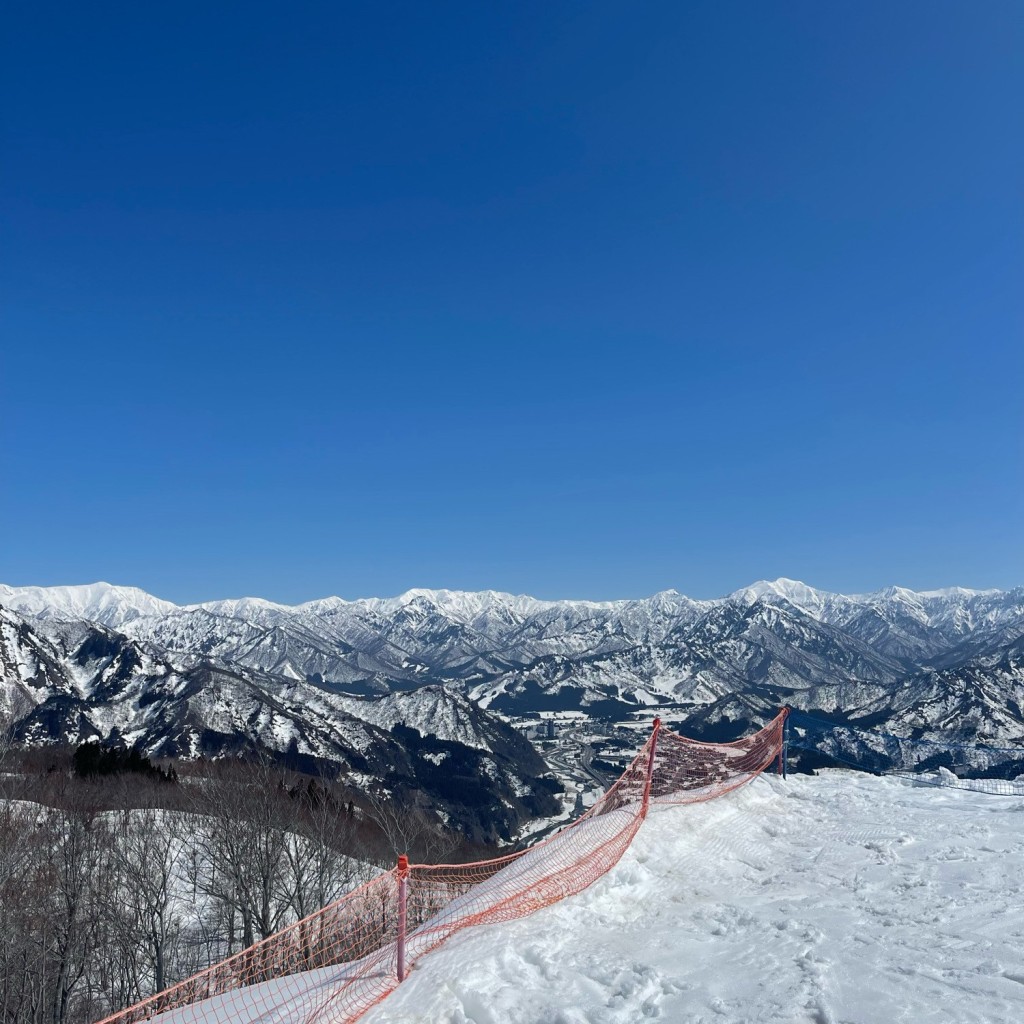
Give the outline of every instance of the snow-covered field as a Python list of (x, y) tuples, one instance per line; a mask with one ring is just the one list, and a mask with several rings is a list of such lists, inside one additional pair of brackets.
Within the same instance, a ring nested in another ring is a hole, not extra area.
[(420, 961), (402, 986), (362, 1020), (369, 1024), (630, 1024), (645, 1021), (787, 1024), (890, 1024), (901, 1021), (999, 1024), (1024, 1022), (1024, 800), (918, 785), (902, 780), (836, 772), (814, 777), (762, 778), (738, 792), (706, 804), (655, 809), (618, 866), (583, 894), (514, 923), (466, 930)]

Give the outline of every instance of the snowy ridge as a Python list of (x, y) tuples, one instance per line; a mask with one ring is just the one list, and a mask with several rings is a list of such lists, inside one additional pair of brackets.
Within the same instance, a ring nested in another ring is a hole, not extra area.
[(93, 584), (73, 586), (13, 588), (0, 583), (0, 604), (32, 616), (43, 618), (85, 619), (116, 628), (132, 620), (147, 616), (160, 616), (174, 611), (177, 606), (170, 602), (161, 600), (135, 587), (115, 586), (101, 581)]
[(133, 588), (100, 583), (80, 586), (15, 588), (0, 584), (0, 604), (34, 617), (90, 620), (115, 628), (144, 619), (135, 629), (143, 633), (164, 617), (210, 616), (268, 627), (285, 623), (321, 624), (322, 628), (415, 620), (434, 614), (482, 636), (490, 647), (516, 634), (525, 640), (565, 635), (588, 623), (635, 640), (663, 639), (671, 629), (722, 606), (747, 607), (757, 602), (785, 603), (824, 623), (843, 624), (872, 609), (877, 615), (901, 615), (933, 628), (968, 632), (983, 625), (998, 625), (1013, 617), (1019, 624), (1024, 606), (1022, 587), (1012, 591), (977, 590), (955, 587), (921, 593), (894, 586), (867, 594), (843, 595), (818, 590), (798, 581), (782, 578), (772, 581), (759, 581), (719, 599), (695, 600), (668, 589), (650, 598), (608, 601), (545, 600), (493, 591), (469, 592), (446, 590), (412, 589), (396, 597), (347, 600), (335, 596), (291, 606), (251, 597), (179, 606)]

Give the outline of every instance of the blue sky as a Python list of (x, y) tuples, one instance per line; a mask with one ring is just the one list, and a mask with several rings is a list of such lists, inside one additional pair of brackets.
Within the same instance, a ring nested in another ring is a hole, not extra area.
[(627, 597), (673, 587), (697, 597), (716, 596), (758, 578), (785, 575), (833, 590), (1023, 584), (1024, 216), (1024, 8), (1022, 4), (887, 3), (21, 4), (7, 12), (0, 76), (3, 91), (0, 280), (0, 580), (17, 585), (112, 580), (183, 602), (252, 593), (283, 601), (396, 593), (413, 586), (502, 589), (548, 597)]

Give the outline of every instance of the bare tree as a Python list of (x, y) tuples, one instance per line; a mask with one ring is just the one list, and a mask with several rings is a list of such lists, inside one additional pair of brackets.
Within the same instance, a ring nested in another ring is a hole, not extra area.
[(173, 814), (148, 808), (121, 812), (115, 834), (114, 857), (117, 874), (116, 906), (120, 934), (126, 946), (144, 961), (144, 970), (138, 973), (138, 998), (162, 990), (168, 983), (168, 971), (183, 928), (183, 911), (176, 897), (176, 887), (184, 873), (183, 840)]
[[(199, 857), (194, 863), (198, 870), (193, 879), (196, 888), (210, 899), (236, 912), (241, 924), (243, 947), (274, 933), (286, 918), (289, 904), (282, 897), (281, 875), (285, 858), (287, 815), (282, 811), (281, 796), (284, 789), (282, 777), (267, 765), (236, 765), (224, 769), (219, 776), (202, 787), (202, 797), (192, 818)], [(233, 944), (233, 936), (229, 936), (229, 946)]]
[(392, 850), (394, 857), (403, 854), (420, 857), (429, 862), (437, 862), (449, 855), (458, 845), (459, 837), (446, 829), (420, 805), (399, 794), (391, 794), (380, 790), (365, 794), (366, 810), (369, 817), (381, 830)]
[(354, 819), (346, 813), (342, 800), (327, 787), (310, 785), (301, 799), (293, 800), (293, 815), (285, 850), (285, 871), (283, 880), (287, 898), (298, 920), (336, 900), (369, 877), (366, 865), (352, 856), (356, 845)]
[(88, 993), (92, 986), (82, 984), (93, 961), (106, 955), (103, 923), (112, 884), (109, 830), (87, 795), (67, 784), (67, 778), (56, 778), (49, 806), (42, 809), (36, 839), (40, 841), (41, 910), (44, 915), (39, 937), (45, 948), (47, 1018), (55, 1024), (91, 1015), (91, 1006), (76, 1006), (83, 987)]
[(38, 869), (40, 846), (35, 840), (38, 816), (36, 808), (3, 800), (0, 804), (0, 1020), (5, 1024), (36, 1019), (43, 1000), (40, 984), (44, 947), (38, 940), (42, 921), (36, 919), (36, 910), (42, 898), (40, 873)]

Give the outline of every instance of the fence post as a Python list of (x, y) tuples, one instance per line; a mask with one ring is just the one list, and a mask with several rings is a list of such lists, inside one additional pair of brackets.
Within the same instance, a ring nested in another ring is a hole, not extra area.
[(660, 717), (656, 717), (653, 722), (653, 729), (650, 741), (650, 746), (642, 806), (642, 815), (646, 816), (649, 804), (655, 761), (657, 746), (658, 734), (661, 727), (661, 721)]
[(783, 728), (782, 756), (783, 760), (782, 765), (782, 776), (785, 781), (788, 777), (788, 754), (790, 731), (790, 727), (789, 708), (786, 708), (786, 716)]
[(783, 707), (780, 712), (783, 716), (783, 724), (780, 737), (780, 746), (776, 761), (776, 767), (777, 773), (784, 779), (787, 777), (788, 741), (789, 707)]
[(407, 891), (409, 868), (407, 855), (399, 855), (397, 867), (398, 889), (397, 962), (396, 974), (399, 982), (404, 981), (405, 971), (405, 954), (407, 923)]

